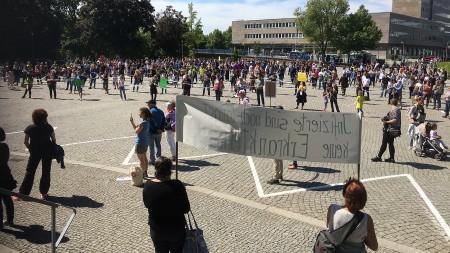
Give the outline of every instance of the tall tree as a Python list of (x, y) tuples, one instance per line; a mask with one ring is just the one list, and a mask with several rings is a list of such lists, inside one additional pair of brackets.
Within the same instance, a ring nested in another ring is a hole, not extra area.
[(339, 23), (344, 20), (349, 9), (349, 4), (347, 0), (308, 0), (303, 11), (299, 8), (295, 8), (294, 14), (296, 17), (296, 23), (303, 35), (311, 42), (319, 46), (323, 58), (325, 57), (326, 51), (330, 44), (332, 42), (338, 28)]
[(62, 32), (62, 25), (61, 20), (65, 19), (60, 9), (54, 6), (59, 6), (58, 0), (49, 0), (45, 1), (33, 0), (3, 0), (0, 9), (0, 34), (4, 35), (0, 41), (0, 58), (9, 60), (21, 58), (24, 59), (56, 57), (60, 46), (60, 36)]
[(339, 24), (338, 29), (336, 34), (333, 38), (332, 44), (339, 50), (347, 54), (348, 58), (350, 57), (350, 51), (359, 51), (367, 49), (374, 49), (382, 36), (382, 31), (377, 27), (376, 22), (372, 20), (372, 16), (369, 14), (367, 9), (362, 4), (357, 11), (357, 12), (350, 14)]
[(157, 13), (156, 17), (155, 38), (155, 44), (161, 49), (160, 56), (178, 56), (182, 55), (184, 50), (183, 46), (184, 34), (189, 30), (188, 26), (186, 22), (186, 17), (183, 16), (182, 13), (176, 10), (171, 6), (167, 6), (163, 12)]
[(149, 32), (153, 30), (154, 24), (154, 17), (153, 15), (154, 9), (149, 0), (111, 0), (105, 1), (89, 0), (85, 0), (80, 9), (80, 13), (75, 25), (75, 30), (68, 34), (68, 39), (67, 47), (71, 50), (81, 50), (73, 53), (83, 55), (96, 55), (103, 54), (111, 56), (120, 55), (125, 55), (133, 53), (134, 49), (130, 45), (136, 43), (135, 38), (140, 31)]
[(222, 32), (218, 29), (214, 29), (207, 37), (207, 42), (206, 47), (209, 49), (225, 49), (225, 40)]
[(230, 26), (223, 32), (224, 44), (224, 48), (227, 49), (232, 49), (232, 26)]
[(206, 44), (205, 37), (202, 30), (203, 26), (201, 20), (201, 18), (197, 18), (197, 11), (194, 11), (193, 7), (193, 3), (189, 3), (188, 5), (188, 9), (189, 17), (187, 18), (187, 22), (188, 30), (184, 35), (184, 47), (189, 53), (190, 57), (193, 57), (195, 54), (194, 50), (202, 45), (203, 46)]

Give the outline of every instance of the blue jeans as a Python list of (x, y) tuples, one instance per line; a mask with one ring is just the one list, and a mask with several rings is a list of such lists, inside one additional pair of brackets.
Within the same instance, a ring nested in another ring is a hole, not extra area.
[[(433, 94), (433, 109), (437, 109), (435, 108), (440, 109), (441, 107), (441, 94), (439, 93), (437, 94)], [(436, 106), (437, 103), (437, 108)]]
[(445, 102), (446, 104), (445, 109), (444, 113), (445, 111), (445, 115), (443, 116), (447, 117), (449, 116), (450, 106), (450, 100), (447, 99)]
[[(149, 163), (155, 163), (156, 158), (157, 157), (160, 157), (161, 155), (161, 139), (162, 135), (160, 134), (151, 134), (153, 135), (149, 135), (149, 154), (150, 152), (149, 159)], [(156, 157), (155, 156), (155, 145), (156, 147)]]
[(429, 104), (429, 99), (431, 98), (431, 94), (425, 94), (424, 93), (423, 98), (426, 108), (428, 108)]

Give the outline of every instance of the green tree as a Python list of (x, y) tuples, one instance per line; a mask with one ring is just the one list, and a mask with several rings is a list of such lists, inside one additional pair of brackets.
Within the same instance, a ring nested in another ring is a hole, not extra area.
[(224, 44), (224, 48), (227, 49), (232, 49), (232, 26), (229, 26), (223, 33)]
[(60, 39), (63, 28), (64, 12), (58, 7), (61, 3), (57, 0), (48, 0), (44, 1), (36, 0), (4, 0), (1, 2), (0, 15), (1, 22), (0, 29), (0, 34), (4, 35), (0, 41), (0, 59), (7, 60), (11, 60), (19, 58), (25, 59), (54, 57), (58, 55), (60, 46)]
[(197, 11), (194, 11), (193, 7), (193, 3), (189, 3), (188, 5), (188, 9), (189, 17), (187, 18), (187, 22), (188, 30), (184, 35), (184, 47), (189, 53), (190, 57), (193, 57), (195, 55), (194, 51), (197, 47), (198, 48), (204, 47), (206, 43), (206, 39), (204, 35), (202, 30), (203, 26), (201, 20), (201, 18), (197, 18)]
[(182, 55), (184, 50), (183, 45), (184, 34), (189, 30), (188, 26), (186, 22), (186, 17), (183, 16), (182, 13), (176, 10), (171, 6), (167, 6), (164, 11), (156, 15), (155, 38), (155, 45), (161, 49), (162, 56), (178, 56)]
[(320, 49), (322, 57), (324, 58), (328, 47), (333, 40), (333, 36), (336, 36), (336, 32), (340, 23), (344, 20), (349, 9), (349, 5), (347, 0), (308, 0), (308, 1), (303, 12), (300, 8), (295, 8), (294, 14), (296, 17), (296, 23), (299, 29), (310, 42), (316, 44)]
[(333, 38), (332, 44), (339, 50), (347, 54), (349, 60), (351, 50), (352, 51), (361, 51), (367, 49), (374, 49), (382, 36), (382, 31), (379, 29), (366, 8), (362, 4), (357, 11), (357, 12), (350, 14), (339, 24), (338, 29), (336, 34)]
[(261, 54), (261, 46), (259, 42), (254, 42), (253, 47), (253, 53), (257, 56)]
[(207, 41), (206, 46), (208, 49), (225, 49), (225, 40), (222, 32), (218, 29), (214, 29), (207, 37)]
[(64, 46), (64, 49), (75, 55), (83, 55), (96, 56), (100, 54), (111, 55), (126, 55), (133, 54), (136, 50), (129, 45), (137, 46), (136, 36), (139, 36), (140, 31), (147, 32), (152, 32), (155, 20), (153, 15), (154, 9), (149, 0), (111, 0), (105, 1), (89, 0), (85, 0), (80, 8), (79, 15), (75, 23), (74, 29), (69, 29), (66, 34)]

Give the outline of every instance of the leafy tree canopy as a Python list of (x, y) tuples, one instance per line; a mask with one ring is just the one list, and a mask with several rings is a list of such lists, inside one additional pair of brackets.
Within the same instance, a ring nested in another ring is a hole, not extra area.
[(382, 34), (381, 30), (379, 29), (366, 8), (362, 4), (357, 11), (357, 12), (350, 14), (339, 24), (336, 36), (334, 36), (332, 44), (339, 50), (343, 52), (348, 54), (352, 51), (361, 51), (367, 49), (374, 49), (381, 38)]
[(189, 28), (186, 21), (187, 19), (182, 14), (182, 13), (176, 10), (171, 6), (167, 6), (164, 11), (156, 15), (155, 40), (156, 45), (161, 49), (162, 56), (178, 56), (183, 49), (184, 34), (189, 31)]
[(296, 17), (296, 23), (299, 29), (310, 42), (318, 45), (320, 49), (322, 56), (324, 56), (328, 47), (333, 40), (333, 36), (336, 36), (336, 32), (340, 23), (344, 20), (349, 9), (349, 4), (347, 0), (308, 0), (304, 10), (299, 8), (295, 9), (294, 14)]

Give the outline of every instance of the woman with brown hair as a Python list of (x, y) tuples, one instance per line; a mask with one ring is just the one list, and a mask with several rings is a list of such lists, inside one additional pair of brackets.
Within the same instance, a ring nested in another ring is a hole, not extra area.
[[(357, 212), (364, 208), (367, 200), (367, 193), (363, 184), (358, 180), (351, 178), (346, 183), (343, 188), (344, 205), (333, 204), (329, 206), (327, 214), (327, 226), (330, 232), (336, 230), (346, 224), (355, 216)], [(373, 222), (372, 217), (365, 212), (361, 221), (355, 229), (339, 247), (339, 253), (362, 252), (366, 252), (365, 246), (366, 246), (375, 252), (378, 248), (378, 244)]]
[(143, 201), (145, 206), (148, 210), (148, 223), (150, 227), (150, 235), (153, 242), (156, 253), (182, 253), (186, 234), (185, 228), (186, 222), (184, 214), (189, 212), (190, 208), (190, 204), (185, 187), (181, 181), (171, 179), (172, 162), (170, 158), (162, 156), (156, 160), (155, 167), (155, 178), (146, 182), (143, 191)]
[[(35, 173), (40, 161), (42, 161), (42, 174), (39, 187), (42, 199), (48, 198), (48, 192), (50, 187), (51, 157), (52, 143), (56, 143), (55, 133), (53, 128), (47, 121), (48, 113), (43, 109), (35, 109), (32, 114), (32, 118), (33, 124), (29, 125), (25, 130), (25, 134), (24, 143), (30, 154), (28, 161), (24, 178), (19, 191), (22, 194), (29, 195), (33, 185)], [(13, 197), (13, 200), (21, 200), (17, 197)]]

